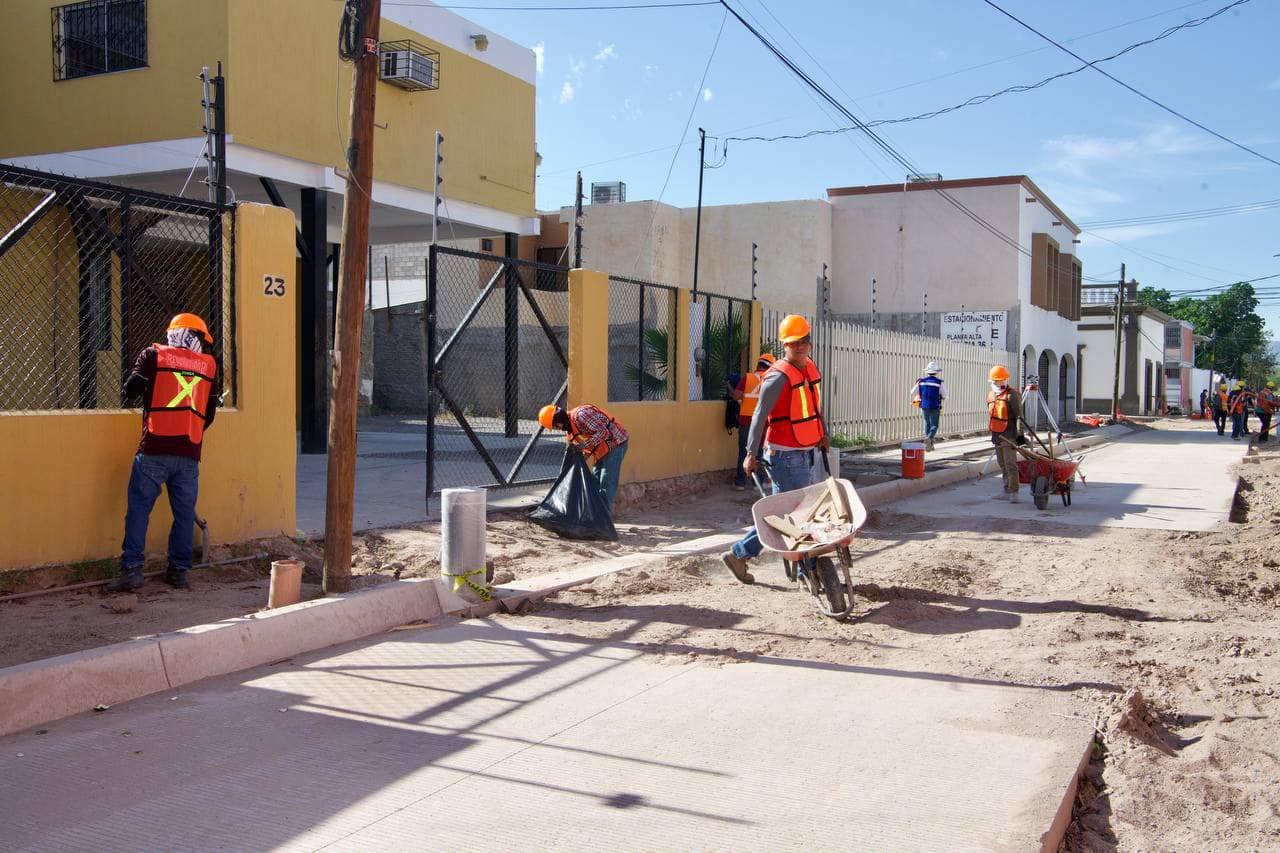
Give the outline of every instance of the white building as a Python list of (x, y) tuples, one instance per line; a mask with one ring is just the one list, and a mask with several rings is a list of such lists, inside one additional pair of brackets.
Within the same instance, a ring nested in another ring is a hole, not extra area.
[[(1165, 337), (1167, 325), (1178, 322), (1156, 308), (1136, 304), (1137, 282), (1126, 283), (1126, 304), (1121, 331), (1119, 392), (1121, 413), (1132, 415), (1153, 415), (1163, 413), (1166, 405)], [(1081, 411), (1109, 414), (1116, 380), (1115, 313), (1115, 287), (1108, 289), (1090, 288), (1090, 299), (1082, 307), (1078, 328), (1080, 353)], [(1197, 400), (1199, 388), (1193, 388)], [(1174, 399), (1167, 404), (1179, 405)], [(1187, 337), (1192, 332), (1188, 324)]]
[(1082, 267), (1074, 252), (1079, 228), (1025, 174), (962, 180), (933, 180), (828, 189), (832, 213), (832, 263), (831, 312), (882, 328), (963, 339), (993, 347), (992, 362), (1002, 361), (1024, 381), (1037, 375), (1050, 408), (1060, 418), (1074, 417), (1078, 400), (1077, 333)]

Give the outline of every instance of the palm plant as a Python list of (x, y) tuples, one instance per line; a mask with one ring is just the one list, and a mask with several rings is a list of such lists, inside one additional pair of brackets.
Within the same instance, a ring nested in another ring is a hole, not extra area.
[[(741, 317), (735, 317), (731, 323), (727, 316), (712, 319), (704, 334), (702, 369), (704, 399), (719, 399), (725, 397), (725, 384), (729, 375), (741, 369), (747, 344), (747, 333)], [(669, 399), (670, 364), (672, 353), (668, 329), (645, 327), (643, 334), (644, 342), (641, 365), (629, 365), (624, 368), (624, 374), (629, 381), (640, 385), (644, 400)]]
[(629, 381), (639, 385), (643, 400), (659, 400), (668, 398), (668, 382), (671, 347), (669, 333), (665, 328), (645, 327), (643, 331), (643, 347), (639, 365), (627, 365), (624, 369), (624, 374)]

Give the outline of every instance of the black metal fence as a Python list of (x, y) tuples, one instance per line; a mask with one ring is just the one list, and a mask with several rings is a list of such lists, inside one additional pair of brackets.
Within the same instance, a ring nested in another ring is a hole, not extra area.
[[(434, 245), (428, 259), (428, 288), (418, 365), (423, 366), (420, 404), (427, 414), (427, 493), (458, 486), (507, 486), (551, 481), (558, 474), (564, 450), (564, 442), (548, 438), (536, 420), (539, 409), (547, 404), (563, 404), (567, 396), (569, 319), (568, 268)], [(375, 383), (375, 404), (379, 403), (380, 388)]]
[(700, 291), (691, 297), (691, 315), (690, 344), (694, 359), (694, 373), (689, 386), (689, 400), (721, 400), (727, 397), (727, 384), (729, 379), (744, 372), (752, 355), (747, 351), (750, 333), (752, 305), (750, 301)]
[(225, 404), (235, 401), (235, 333), (223, 317), (232, 317), (234, 214), (209, 203), (44, 173), (0, 164), (0, 411), (119, 409), (130, 402), (122, 399), (122, 384), (138, 352), (152, 342), (163, 341), (168, 321), (176, 312), (196, 312), (207, 322), (215, 342), (211, 350), (224, 376)]
[(675, 368), (677, 364), (675, 321), (677, 306), (677, 292), (675, 288), (636, 279), (612, 276), (608, 280), (609, 293), (608, 320), (608, 397), (610, 401), (671, 400), (675, 397)]

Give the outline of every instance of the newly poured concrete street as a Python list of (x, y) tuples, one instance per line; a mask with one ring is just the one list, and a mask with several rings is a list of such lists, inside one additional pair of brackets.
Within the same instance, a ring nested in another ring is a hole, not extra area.
[(1076, 483), (1072, 505), (1066, 508), (1058, 496), (1051, 496), (1047, 511), (1036, 511), (1027, 485), (1022, 486), (1020, 503), (1008, 504), (991, 499), (1002, 490), (999, 467), (993, 460), (984, 479), (928, 492), (894, 504), (893, 511), (928, 517), (987, 517), (995, 519), (1029, 520), (1088, 527), (1106, 526), (1193, 531), (1209, 530), (1226, 522), (1236, 490), (1236, 477), (1229, 469), (1239, 462), (1248, 445), (1219, 436), (1211, 428), (1193, 423), (1183, 428), (1167, 426), (1158, 431), (1139, 430), (1114, 443), (1084, 453), (1082, 468), (1087, 484)]
[(963, 673), (894, 670), (767, 657), (721, 667), (652, 657), (628, 641), (625, 627), (606, 643), (513, 629), (510, 622), (476, 620), (445, 627), (410, 629), (71, 719), (0, 740), (0, 825), (7, 850), (266, 849), (823, 849), (968, 850), (1033, 849), (1049, 827), (1093, 733), (1090, 723), (1070, 717), (1062, 689), (965, 677)]

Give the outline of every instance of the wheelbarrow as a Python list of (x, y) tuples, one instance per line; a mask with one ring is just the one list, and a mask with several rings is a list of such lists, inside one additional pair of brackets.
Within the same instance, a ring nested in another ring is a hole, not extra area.
[[(867, 520), (867, 511), (850, 481), (834, 478), (801, 489), (775, 494), (766, 494), (758, 475), (752, 474), (762, 497), (753, 504), (752, 513), (759, 539), (764, 548), (782, 557), (787, 578), (812, 596), (816, 606), (823, 615), (841, 621), (847, 619), (854, 609), (853, 587), (849, 570), (853, 562), (849, 546)], [(810, 506), (829, 490), (828, 482), (834, 483), (841, 493), (851, 515), (848, 534), (832, 541), (797, 549), (788, 546), (782, 534), (764, 521), (769, 517), (783, 517), (802, 507)], [(831, 558), (832, 553), (839, 557), (839, 565)]]

